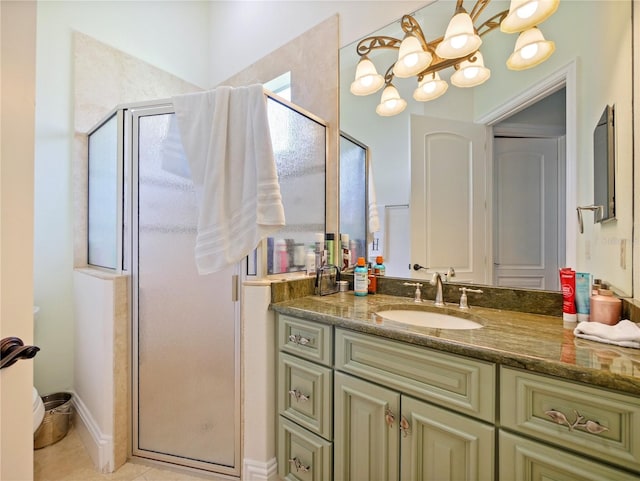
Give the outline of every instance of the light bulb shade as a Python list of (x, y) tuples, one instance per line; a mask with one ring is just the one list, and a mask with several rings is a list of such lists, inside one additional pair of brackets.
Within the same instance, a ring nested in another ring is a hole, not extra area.
[(401, 98), (396, 88), (390, 83), (383, 91), (380, 104), (376, 108), (376, 113), (381, 116), (392, 116), (400, 113), (406, 108), (407, 104), (405, 100)]
[(375, 66), (367, 57), (362, 57), (357, 66), (356, 71), (355, 79), (350, 86), (350, 90), (352, 94), (360, 96), (368, 95), (377, 92), (384, 84), (384, 80), (383, 76), (377, 73)]
[(476, 34), (471, 17), (466, 12), (456, 13), (449, 23), (443, 40), (436, 46), (436, 53), (439, 57), (447, 59), (454, 59), (466, 56), (476, 51), (482, 43), (481, 38)]
[(461, 62), (458, 69), (451, 77), (451, 83), (458, 87), (464, 88), (473, 87), (481, 84), (490, 78), (490, 70), (484, 66), (482, 53), (478, 52), (474, 55), (475, 59), (475, 63), (468, 60)]
[(400, 44), (398, 55), (398, 59), (394, 65), (393, 72), (396, 77), (403, 78), (412, 77), (425, 69), (431, 64), (432, 58), (431, 53), (425, 51), (418, 38), (412, 35), (407, 35)]
[(546, 41), (541, 31), (538, 28), (534, 27), (521, 33), (518, 38), (513, 52), (508, 59), (506, 63), (508, 68), (512, 70), (524, 70), (538, 65), (543, 62), (551, 56), (555, 50), (555, 43), (552, 41)]
[(515, 33), (524, 31), (541, 23), (551, 16), (557, 9), (559, 4), (559, 0), (511, 0), (508, 16), (501, 22), (500, 27), (501, 31), (505, 33)]
[(427, 75), (420, 81), (418, 86), (413, 93), (413, 97), (416, 101), (420, 101), (424, 102), (436, 99), (444, 94), (448, 88), (447, 81), (441, 80), (437, 72)]

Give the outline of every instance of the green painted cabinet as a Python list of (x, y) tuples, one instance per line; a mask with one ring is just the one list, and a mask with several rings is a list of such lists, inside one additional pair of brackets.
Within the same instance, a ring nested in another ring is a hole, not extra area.
[(402, 480), (415, 481), (447, 480), (452, 481), (492, 481), (494, 477), (494, 462), (495, 428), (491, 425), (486, 424), (406, 396), (401, 397), (401, 464), (400, 471)]
[(395, 481), (399, 479), (399, 427), (400, 397), (399, 393), (372, 383), (336, 371), (334, 381), (334, 480), (347, 481)]

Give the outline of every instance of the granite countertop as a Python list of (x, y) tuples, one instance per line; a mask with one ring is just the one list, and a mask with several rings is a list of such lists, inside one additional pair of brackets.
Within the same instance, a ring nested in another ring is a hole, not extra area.
[[(409, 298), (380, 294), (358, 297), (351, 291), (321, 297), (313, 295), (271, 304), (271, 308), (278, 313), (300, 317), (332, 325), (487, 361), (611, 389), (640, 396), (640, 349), (626, 348), (576, 338), (573, 334), (574, 323), (564, 323), (561, 317), (535, 314), (473, 306), (467, 311), (460, 310), (455, 304), (448, 304), (443, 308), (436, 308), (430, 300), (418, 305)], [(451, 330), (419, 327), (387, 320), (377, 315), (376, 311), (398, 308), (437, 310), (443, 312), (468, 317), (483, 324), (483, 328), (468, 330)]]

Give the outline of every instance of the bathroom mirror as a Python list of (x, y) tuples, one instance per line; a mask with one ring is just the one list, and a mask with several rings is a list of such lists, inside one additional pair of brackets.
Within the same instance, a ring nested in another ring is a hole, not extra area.
[(601, 206), (601, 213), (595, 220), (602, 222), (615, 218), (615, 137), (614, 106), (606, 106), (594, 130), (593, 136), (594, 154), (594, 205)]
[[(630, 242), (632, 235), (632, 151), (631, 1), (561, 1), (557, 12), (539, 26), (546, 38), (556, 43), (556, 51), (546, 62), (525, 71), (510, 71), (504, 63), (513, 50), (517, 35), (504, 34), (498, 29), (484, 35), (481, 48), (486, 66), (491, 69), (491, 77), (484, 85), (463, 89), (450, 85), (443, 97), (427, 102), (417, 102), (411, 97), (417, 85), (415, 78), (395, 79), (394, 84), (408, 104), (405, 111), (393, 117), (380, 117), (375, 112), (382, 91), (360, 98), (349, 92), (358, 59), (355, 42), (342, 48), (340, 54), (340, 128), (368, 146), (384, 242), (390, 240), (383, 227), (392, 225), (395, 235), (407, 239), (412, 237), (411, 198), (415, 179), (411, 164), (412, 153), (411, 130), (417, 118), (442, 119), (482, 125), (487, 129), (487, 143), (492, 147), (494, 134), (501, 127), (501, 136), (518, 137), (523, 129), (532, 138), (557, 137), (567, 167), (553, 175), (560, 180), (559, 208), (561, 224), (553, 240), (558, 247), (558, 262), (607, 279), (622, 293), (631, 295), (632, 261), (618, 262), (622, 242)], [(458, 243), (457, 230), (460, 222), (452, 229), (451, 217), (440, 215), (443, 208), (461, 200), (460, 192), (449, 190), (429, 199), (429, 206), (444, 219), (442, 223), (428, 225), (424, 230), (441, 233), (440, 245), (452, 245), (475, 259), (482, 257), (484, 272), (477, 276), (465, 276), (465, 269), (456, 269), (458, 281), (509, 286), (507, 281), (497, 282), (494, 263), (497, 258), (495, 224), (500, 204), (495, 191), (495, 162), (490, 147), (479, 188), (485, 189), (486, 208), (481, 218), (465, 219), (465, 223), (482, 223), (486, 229), (468, 240), (480, 250), (467, 253), (467, 245)], [(593, 203), (593, 129), (602, 113), (602, 105), (617, 105), (616, 118), (616, 222), (585, 225), (585, 234), (577, 234), (576, 206)], [(443, 35), (455, 8), (455, 1), (438, 0), (413, 13), (429, 41)], [(517, 119), (518, 112), (522, 113), (562, 89), (566, 90), (562, 125), (555, 125), (551, 115), (539, 111), (536, 121)], [(413, 255), (395, 255), (385, 253), (388, 275), (403, 277), (425, 276), (409, 269)], [(382, 75), (398, 56), (396, 50), (379, 50), (369, 56)], [(492, 0), (480, 19), (509, 8), (509, 1)], [(398, 21), (368, 35), (384, 35), (403, 38)], [(518, 206), (512, 205), (512, 216), (526, 221), (532, 210), (517, 211)], [(446, 255), (438, 255), (439, 265), (427, 267), (446, 272)], [(452, 69), (440, 75), (448, 84)], [(557, 290), (557, 285), (545, 284), (537, 288)], [(479, 171), (470, 168), (472, 183)], [(464, 5), (469, 10), (475, 2), (465, 0)], [(592, 35), (606, 30), (614, 35)], [(511, 286), (526, 287), (520, 281)], [(394, 271), (394, 256), (399, 260)], [(536, 99), (529, 94), (536, 90)], [(557, 269), (552, 275), (557, 280)]]

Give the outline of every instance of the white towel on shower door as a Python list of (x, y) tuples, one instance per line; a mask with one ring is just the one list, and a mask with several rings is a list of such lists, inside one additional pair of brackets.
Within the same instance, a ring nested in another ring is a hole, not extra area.
[(199, 204), (198, 231), (195, 250), (196, 263), (200, 274), (212, 273), (238, 262), (255, 248), (260, 240), (285, 226), (284, 212), (271, 140), (264, 93), (261, 84), (245, 87), (219, 87), (213, 90), (172, 97), (182, 141), (190, 167), (193, 182), (201, 190)]

